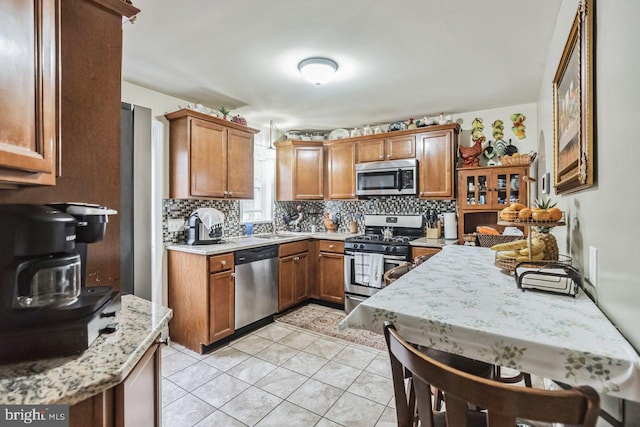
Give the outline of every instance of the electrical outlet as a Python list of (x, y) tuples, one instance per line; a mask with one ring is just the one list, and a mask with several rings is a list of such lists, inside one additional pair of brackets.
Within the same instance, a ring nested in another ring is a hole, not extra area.
[(592, 246), (589, 246), (589, 281), (595, 289), (597, 285), (597, 269), (598, 253), (598, 249)]
[(168, 232), (178, 232), (183, 228), (185, 224), (185, 220), (183, 219), (168, 219), (167, 222)]

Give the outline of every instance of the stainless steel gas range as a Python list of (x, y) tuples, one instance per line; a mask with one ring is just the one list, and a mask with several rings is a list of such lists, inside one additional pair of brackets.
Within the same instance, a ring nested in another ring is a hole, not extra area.
[(345, 310), (348, 314), (360, 303), (377, 292), (385, 286), (383, 276), (385, 272), (399, 265), (406, 263), (411, 259), (409, 242), (423, 236), (423, 219), (421, 215), (365, 215), (365, 235), (345, 239), (344, 275), (345, 291)]

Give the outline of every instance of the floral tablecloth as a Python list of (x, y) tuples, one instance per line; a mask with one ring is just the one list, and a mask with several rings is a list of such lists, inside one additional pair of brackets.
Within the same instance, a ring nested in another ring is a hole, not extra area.
[(572, 385), (590, 385), (602, 393), (640, 402), (640, 356), (601, 311), (582, 291), (576, 297), (518, 290), (514, 279), (493, 266), (494, 254), (490, 249), (466, 246), (447, 246), (439, 253), (362, 303), (341, 322), (340, 328), (354, 327), (382, 333), (385, 319), (393, 322), (402, 336), (411, 342), (520, 370)]

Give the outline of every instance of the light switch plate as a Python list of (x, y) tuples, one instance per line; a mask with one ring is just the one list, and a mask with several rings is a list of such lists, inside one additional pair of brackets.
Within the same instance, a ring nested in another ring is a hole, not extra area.
[(593, 247), (594, 246), (589, 246), (589, 281), (593, 287), (597, 287), (597, 264), (598, 252), (597, 248)]
[(168, 219), (167, 222), (168, 232), (177, 232), (184, 228), (185, 223), (185, 219)]

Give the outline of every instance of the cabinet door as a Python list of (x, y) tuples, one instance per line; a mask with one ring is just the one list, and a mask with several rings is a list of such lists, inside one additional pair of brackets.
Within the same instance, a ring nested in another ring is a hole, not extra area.
[(458, 184), (459, 188), (458, 192), (459, 196), (457, 201), (461, 209), (493, 209), (492, 202), (492, 198), (494, 195), (494, 185), (492, 179), (492, 171), (486, 170), (475, 171), (471, 170), (469, 171), (460, 171), (459, 174)]
[(226, 129), (220, 125), (193, 118), (191, 122), (190, 157), (190, 192), (192, 196), (199, 196), (219, 198), (225, 197), (227, 189), (227, 136)]
[(411, 247), (411, 254), (412, 260), (414, 260), (418, 257), (425, 255), (434, 255), (440, 252), (442, 250), (438, 248), (420, 247)]
[(234, 307), (235, 299), (234, 288), (235, 290), (233, 274), (230, 270), (225, 272), (210, 275), (209, 284), (209, 344), (221, 339), (234, 333)]
[(326, 301), (344, 304), (344, 256), (341, 254), (322, 252), (319, 255), (319, 270), (320, 275), (319, 282), (319, 298)]
[(358, 152), (357, 163), (363, 163), (384, 160), (385, 158), (385, 140), (382, 138), (378, 139), (374, 139), (365, 141), (361, 141), (357, 143), (357, 148)]
[(420, 170), (419, 189), (419, 197), (431, 199), (451, 199), (455, 197), (454, 188), (454, 144), (452, 131), (440, 131), (417, 135), (420, 147), (419, 170)]
[(228, 143), (227, 188), (228, 192), (227, 197), (237, 199), (252, 199), (254, 187), (253, 164), (253, 153), (254, 147), (253, 134), (234, 129), (228, 129)]
[(309, 257), (308, 253), (302, 253), (293, 257), (293, 261), (294, 267), (293, 271), (294, 275), (293, 279), (294, 287), (294, 303), (300, 303), (308, 298), (308, 265)]
[(161, 382), (160, 371), (160, 362), (161, 356), (159, 343), (154, 343), (123, 382), (116, 386), (115, 394), (116, 402), (116, 427), (138, 426), (143, 427), (157, 427), (161, 426), (160, 419), (161, 404), (160, 393)]
[(400, 136), (386, 139), (386, 159), (390, 160), (412, 158), (416, 158), (415, 139), (415, 135), (407, 135), (405, 136)]
[(502, 209), (514, 202), (522, 203), (526, 206), (527, 202), (526, 197), (526, 183), (521, 179), (526, 173), (526, 169), (518, 169), (508, 168), (505, 169), (493, 171), (491, 184), (492, 190), (492, 207), (498, 209)]
[[(0, 168), (10, 168), (14, 173), (0, 174), (0, 179), (9, 182), (14, 178), (19, 182), (55, 184), (56, 150), (59, 132), (59, 117), (58, 64), (57, 17), (59, 12), (56, 0), (5, 0), (0, 3), (0, 40), (11, 41), (0, 49), (0, 153)], [(33, 172), (43, 174), (32, 176), (28, 173), (23, 180), (21, 175), (15, 175), (17, 171)]]
[(295, 200), (304, 200), (323, 199), (323, 146), (296, 146), (294, 149), (294, 176), (293, 183)]
[(290, 307), (294, 304), (294, 286), (295, 274), (294, 255), (279, 259), (279, 295), (278, 299), (279, 301), (278, 308), (280, 312)]
[(356, 186), (355, 181), (355, 145), (352, 141), (351, 143), (337, 143), (329, 145), (327, 149), (328, 156), (327, 163), (328, 199), (353, 199), (356, 197), (355, 190)]

